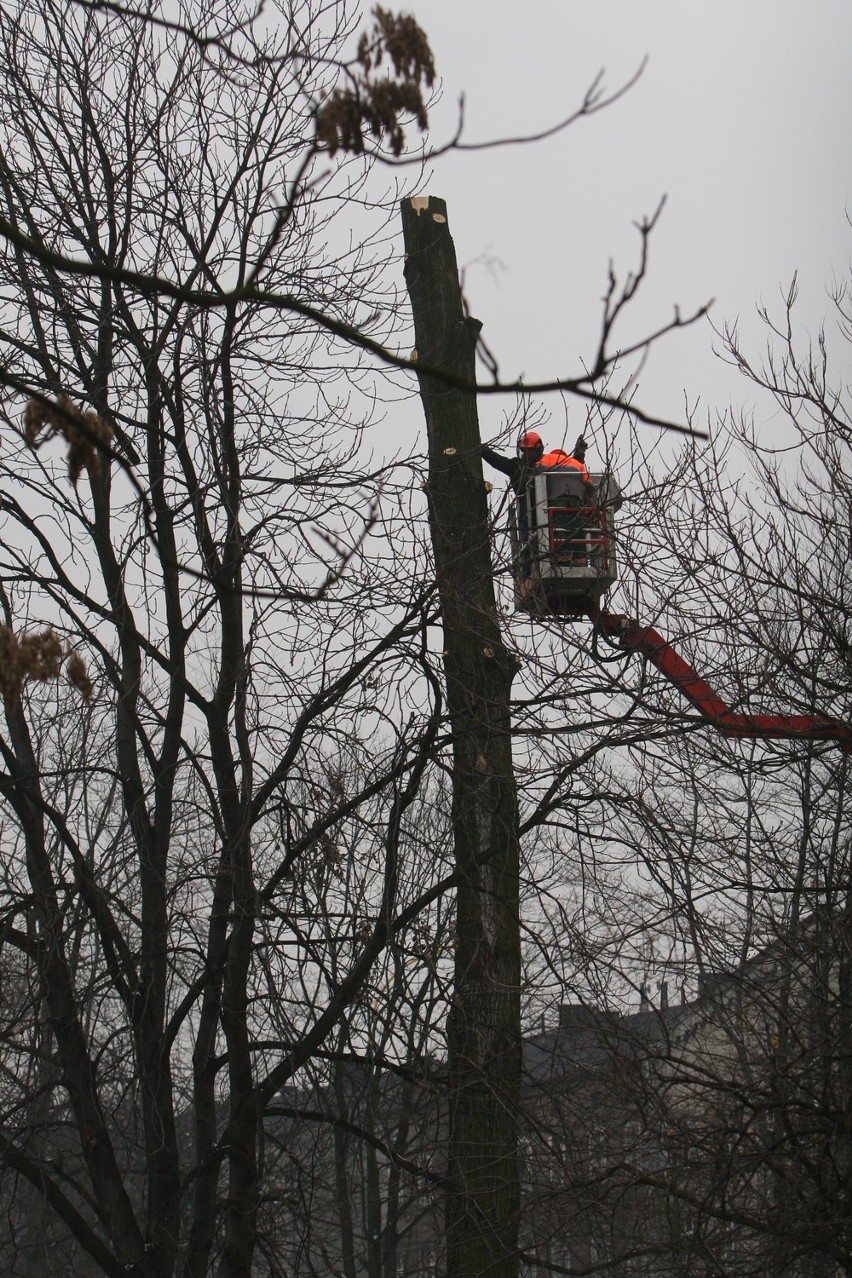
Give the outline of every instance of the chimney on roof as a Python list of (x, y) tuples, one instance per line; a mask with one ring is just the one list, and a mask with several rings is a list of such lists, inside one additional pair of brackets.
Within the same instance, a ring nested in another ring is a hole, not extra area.
[(659, 988), (659, 995), (660, 1009), (664, 1010), (668, 1008), (668, 983), (661, 980)]
[(646, 984), (643, 982), (640, 986), (639, 990), (640, 994), (640, 1012), (647, 1012), (650, 1008), (650, 1003)]

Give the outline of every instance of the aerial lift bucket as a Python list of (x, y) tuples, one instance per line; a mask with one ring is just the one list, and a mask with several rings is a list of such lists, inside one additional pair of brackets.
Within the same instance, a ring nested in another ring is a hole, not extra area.
[(818, 715), (750, 714), (731, 708), (657, 630), (625, 615), (610, 613), (600, 608), (600, 597), (616, 583), (618, 572), (615, 514), (622, 502), (619, 486), (610, 475), (592, 474), (590, 487), (574, 467), (536, 470), (525, 490), (518, 495), (510, 522), (516, 611), (538, 618), (591, 619), (600, 634), (625, 653), (638, 653), (665, 676), (715, 730), (729, 737), (834, 741), (845, 753), (852, 753), (852, 725)]

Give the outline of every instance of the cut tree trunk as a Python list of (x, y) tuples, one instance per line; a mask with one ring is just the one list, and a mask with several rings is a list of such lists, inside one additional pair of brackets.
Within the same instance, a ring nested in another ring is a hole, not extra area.
[[(429, 438), (429, 516), (443, 621), (446, 692), (452, 734), (454, 851), (458, 882), (454, 996), (447, 1029), (451, 1091), (446, 1222), (448, 1278), (517, 1278), (519, 1187), (517, 1120), (521, 1067), (518, 815), (511, 742), (510, 695), (516, 664), (503, 645), (497, 617), (475, 390), (475, 350), (480, 323), (464, 314), (454, 247), (449, 233), (445, 202), (437, 198), (418, 197), (401, 202), (406, 259), (405, 274), (413, 310), (418, 376)], [(426, 365), (464, 383), (460, 387), (422, 369)]]

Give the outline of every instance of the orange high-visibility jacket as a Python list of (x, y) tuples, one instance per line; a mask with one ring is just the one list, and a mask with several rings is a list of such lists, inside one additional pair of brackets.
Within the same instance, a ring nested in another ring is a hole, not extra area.
[(537, 463), (537, 467), (542, 468), (571, 467), (579, 471), (584, 481), (590, 482), (590, 476), (585, 464), (562, 450), (557, 448), (545, 454)]

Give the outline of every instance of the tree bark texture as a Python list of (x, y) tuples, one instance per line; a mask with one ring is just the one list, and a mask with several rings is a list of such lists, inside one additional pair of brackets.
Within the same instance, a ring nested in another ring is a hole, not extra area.
[[(429, 516), (443, 621), (445, 678), (453, 748), (453, 827), (458, 889), (454, 996), (447, 1029), (451, 1094), (446, 1219), (449, 1278), (516, 1278), (519, 1195), (517, 1115), (521, 1063), (518, 816), (511, 743), (510, 692), (516, 665), (502, 643), (497, 617), (475, 391), (458, 388), (425, 371), (418, 373), (429, 443)], [(402, 202), (406, 280), (413, 308), (417, 365), (444, 371), (474, 387), (478, 321), (464, 315), (454, 247), (448, 227), (445, 201), (417, 196)]]

